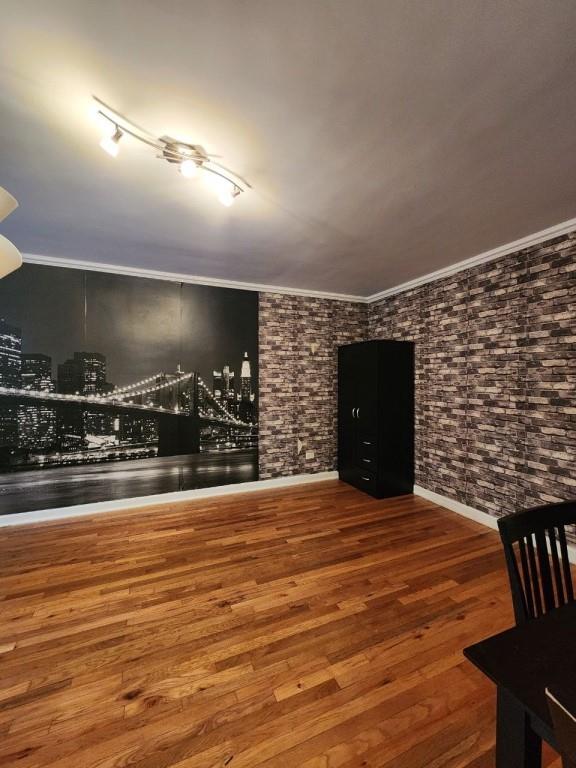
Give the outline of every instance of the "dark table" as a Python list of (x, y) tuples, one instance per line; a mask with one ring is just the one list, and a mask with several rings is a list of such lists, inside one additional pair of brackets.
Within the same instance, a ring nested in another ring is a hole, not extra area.
[(576, 711), (576, 603), (554, 610), (542, 617), (506, 631), (464, 649), (464, 655), (497, 685), (497, 717), (496, 768), (541, 768), (541, 748), (543, 739), (556, 747), (545, 691), (546, 687), (562, 692), (563, 703), (572, 711)]

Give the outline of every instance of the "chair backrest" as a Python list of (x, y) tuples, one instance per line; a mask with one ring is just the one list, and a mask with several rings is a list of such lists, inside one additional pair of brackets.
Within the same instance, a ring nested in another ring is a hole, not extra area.
[(576, 523), (576, 500), (537, 507), (506, 516), (498, 519), (498, 526), (504, 549), (511, 589), (516, 622), (520, 624), (542, 615), (552, 609), (574, 601), (574, 587), (568, 555), (565, 527)]
[(546, 694), (548, 705), (554, 728), (554, 732), (563, 761), (564, 768), (576, 768), (576, 714), (569, 711), (564, 702), (562, 693), (555, 690), (546, 689)]

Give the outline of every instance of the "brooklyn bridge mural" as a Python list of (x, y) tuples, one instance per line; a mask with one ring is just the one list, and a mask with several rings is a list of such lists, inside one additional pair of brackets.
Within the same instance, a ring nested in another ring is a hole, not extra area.
[(258, 297), (256, 293), (64, 268), (27, 264), (0, 282), (0, 515), (169, 492), (257, 479), (258, 403)]

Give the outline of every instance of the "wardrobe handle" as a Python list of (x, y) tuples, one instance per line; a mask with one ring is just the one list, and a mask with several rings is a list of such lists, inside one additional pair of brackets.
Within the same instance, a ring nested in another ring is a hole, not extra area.
[(362, 461), (366, 463), (371, 463), (371, 459), (363, 458)]
[(363, 444), (366, 445), (370, 445), (373, 444), (369, 441), (363, 441)]
[(370, 481), (371, 477), (361, 476), (361, 480), (362, 479), (366, 481)]
[(352, 416), (352, 418), (355, 418), (355, 408), (352, 408), (351, 412)]
[(359, 418), (359, 414), (360, 408), (358, 408), (360, 407), (356, 408), (357, 413), (356, 414), (356, 418)]

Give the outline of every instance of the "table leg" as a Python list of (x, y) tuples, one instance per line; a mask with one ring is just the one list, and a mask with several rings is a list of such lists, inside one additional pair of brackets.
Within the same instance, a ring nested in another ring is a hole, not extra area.
[(497, 695), (497, 726), (496, 749), (496, 768), (541, 768), (541, 758), (542, 746), (540, 737), (532, 730), (529, 720), (524, 709), (512, 695), (502, 688), (498, 686)]

